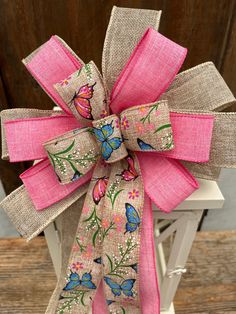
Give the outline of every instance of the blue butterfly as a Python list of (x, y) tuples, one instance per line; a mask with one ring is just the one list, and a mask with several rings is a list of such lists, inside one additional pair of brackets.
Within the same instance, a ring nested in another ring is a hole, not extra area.
[(125, 203), (126, 213), (127, 220), (128, 222), (126, 224), (126, 232), (130, 232), (131, 233), (135, 231), (139, 226), (141, 222), (139, 215), (137, 211), (131, 204), (127, 203)]
[(141, 150), (144, 151), (155, 150), (155, 148), (154, 148), (149, 144), (145, 143), (145, 142), (138, 138), (137, 137), (137, 142)]
[(101, 142), (101, 152), (104, 159), (107, 160), (109, 159), (113, 151), (114, 150), (118, 149), (123, 141), (121, 138), (117, 137), (110, 138), (112, 135), (114, 131), (114, 127), (112, 127), (112, 122), (109, 124), (105, 125), (100, 128), (102, 129), (94, 128), (93, 127), (93, 131), (98, 141)]
[(106, 283), (111, 289), (112, 293), (116, 296), (120, 296), (122, 291), (124, 295), (127, 296), (133, 297), (133, 293), (132, 289), (135, 282), (135, 279), (132, 279), (124, 280), (121, 285), (113, 281), (108, 277), (104, 277), (104, 279)]
[(92, 282), (92, 275), (89, 273), (85, 273), (82, 275), (82, 279), (80, 281), (80, 276), (76, 273), (71, 273), (69, 279), (69, 281), (63, 289), (65, 291), (71, 290), (79, 286), (81, 286), (85, 287), (89, 289), (96, 289), (96, 285)]

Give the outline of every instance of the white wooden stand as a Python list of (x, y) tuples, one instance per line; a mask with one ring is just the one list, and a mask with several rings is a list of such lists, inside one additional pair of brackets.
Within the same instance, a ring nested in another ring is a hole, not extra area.
[[(224, 201), (222, 194), (216, 182), (212, 181), (199, 179), (200, 189), (196, 191), (171, 213), (164, 213), (155, 207), (153, 208), (154, 218), (154, 229), (157, 263), (157, 268), (161, 300), (161, 314), (174, 314), (173, 300), (182, 274), (186, 272), (185, 266), (196, 234), (198, 225), (204, 209), (213, 209), (222, 208)], [(60, 223), (60, 218), (45, 229), (45, 235), (56, 273), (59, 277), (60, 267), (60, 258), (61, 254), (60, 239), (56, 226), (57, 222)], [(172, 245), (167, 262), (163, 248), (163, 241), (170, 236), (173, 237)]]

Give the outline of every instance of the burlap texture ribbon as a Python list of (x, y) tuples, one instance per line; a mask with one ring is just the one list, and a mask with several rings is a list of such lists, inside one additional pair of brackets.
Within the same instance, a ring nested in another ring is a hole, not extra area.
[[(44, 159), (21, 175), (24, 185), (6, 198), (2, 204), (22, 235), (29, 239), (36, 235), (68, 207), (73, 207), (83, 194), (87, 192), (70, 257), (65, 253), (63, 263), (70, 259), (65, 280), (65, 263), (61, 275), (46, 313), (87, 313), (93, 304), (93, 313), (131, 313), (157, 313), (159, 309), (159, 297), (155, 269), (150, 198), (158, 207), (167, 212), (173, 209), (198, 187), (196, 180), (176, 159), (191, 161), (188, 166), (198, 177), (216, 178), (220, 167), (236, 167), (235, 113), (215, 113), (217, 109), (224, 109), (235, 101), (234, 97), (212, 63), (206, 63), (177, 75), (187, 51), (152, 29), (146, 30), (148, 26), (158, 27), (160, 12), (142, 10), (114, 8), (104, 44), (103, 63), (103, 79), (93, 62), (85, 65), (62, 40), (55, 36), (29, 56), (24, 62), (29, 70), (52, 99), (63, 108), (67, 114), (46, 112), (42, 111), (27, 111), (26, 115), (19, 111), (6, 111), (2, 112), (3, 134), (3, 157), (9, 157), (11, 161)], [(64, 228), (74, 216), (65, 213), (63, 219)], [(103, 292), (107, 301), (107, 306), (104, 301)], [(230, 143), (232, 150), (227, 150)]]

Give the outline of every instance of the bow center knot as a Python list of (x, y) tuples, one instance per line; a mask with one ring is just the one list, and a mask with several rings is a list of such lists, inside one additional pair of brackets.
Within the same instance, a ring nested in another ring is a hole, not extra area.
[(115, 114), (114, 114), (98, 120), (93, 120), (93, 131), (95, 136), (102, 156), (107, 163), (113, 163), (118, 161), (128, 156), (128, 152), (124, 142), (125, 138), (122, 134), (120, 126), (120, 118)]

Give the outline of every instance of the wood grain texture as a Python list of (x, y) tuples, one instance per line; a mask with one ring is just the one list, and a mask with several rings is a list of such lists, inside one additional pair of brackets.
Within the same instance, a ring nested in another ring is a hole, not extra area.
[[(125, 7), (162, 10), (162, 15), (160, 27), (160, 32), (171, 39), (188, 48), (188, 55), (183, 67), (185, 69), (194, 66), (199, 63), (212, 60), (221, 72), (231, 89), (236, 93), (236, 82), (234, 78), (236, 69), (236, 4), (235, 0), (187, 0), (183, 1), (175, 0), (52, 0), (48, 1), (40, 0), (1, 0), (0, 5), (0, 73), (1, 77), (0, 86), (0, 109), (20, 107), (46, 109), (51, 109), (54, 104), (27, 71), (20, 60), (26, 56), (50, 38), (51, 35), (56, 34), (63, 38), (80, 57), (86, 62), (93, 60), (100, 69), (103, 44), (111, 10), (113, 5)], [(16, 187), (17, 179), (12, 177), (18, 176), (17, 165), (9, 167), (14, 176), (7, 177), (8, 171), (1, 170), (6, 166), (2, 163), (0, 167), (1, 176), (8, 193)]]
[[(194, 242), (187, 265), (187, 273), (183, 275), (181, 282), (174, 301), (177, 314), (236, 314), (236, 252), (235, 248), (236, 244), (236, 231), (230, 232), (199, 232)], [(0, 314), (43, 314), (55, 285), (56, 279), (44, 237), (38, 237), (27, 244), (24, 239), (0, 239)], [(170, 246), (166, 242), (168, 251)]]
[(236, 252), (235, 248), (236, 242), (236, 231), (228, 232), (199, 232), (194, 242), (187, 265), (187, 273), (182, 277), (180, 285), (175, 298), (175, 306), (177, 314), (187, 314), (192, 313), (196, 314), (205, 313), (211, 314), (236, 313)]
[(24, 239), (6, 239), (0, 240), (0, 292), (0, 314), (40, 314), (44, 312), (56, 282), (56, 278), (44, 237), (39, 237), (28, 244)]
[(228, 38), (225, 49), (224, 54), (222, 58), (222, 63), (220, 69), (221, 72), (223, 76), (235, 96), (236, 94), (236, 81), (235, 77), (236, 71), (236, 1), (234, 1), (234, 6), (232, 12), (232, 16), (228, 34)]

